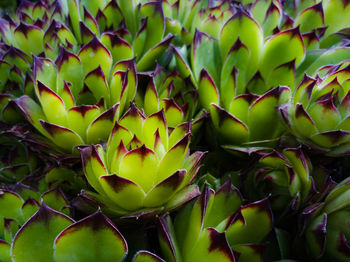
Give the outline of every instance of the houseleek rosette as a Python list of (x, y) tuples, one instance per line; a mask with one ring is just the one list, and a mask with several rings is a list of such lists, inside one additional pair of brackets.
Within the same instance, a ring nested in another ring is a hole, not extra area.
[(307, 245), (307, 249), (312, 258), (317, 259), (323, 259), (329, 261), (350, 261), (350, 248), (348, 244), (348, 240), (350, 237), (350, 231), (348, 226), (350, 221), (349, 216), (350, 212), (349, 205), (350, 196), (349, 179), (347, 178), (331, 190), (323, 202), (314, 204), (303, 211), (302, 216), (304, 217), (303, 221), (307, 223), (302, 226), (306, 226), (304, 233)]
[[(319, 49), (321, 44), (318, 40), (324, 32), (324, 24), (314, 24), (314, 34), (310, 33), (302, 27), (307, 22), (297, 21), (289, 27), (274, 31), (264, 41), (263, 23), (265, 19), (263, 9), (264, 1), (257, 1), (252, 14), (241, 8), (236, 9), (231, 18), (221, 27), (219, 35), (215, 37), (199, 30), (195, 32), (190, 50), (183, 48), (175, 48), (174, 52), (177, 69), (184, 78), (190, 77), (194, 84), (199, 90), (199, 96), (202, 106), (207, 107), (208, 103), (206, 96), (209, 94), (214, 95), (215, 93), (226, 94), (219, 97), (224, 106), (228, 107), (235, 96), (247, 93), (262, 95), (272, 88), (279, 85), (288, 86), (293, 92), (305, 72), (312, 75), (322, 66), (343, 62), (349, 54), (350, 50), (340, 39), (331, 44), (325, 49)], [(213, 84), (211, 88), (201, 85), (204, 69), (210, 77)], [(273, 8), (265, 11), (273, 16), (274, 11), (281, 17), (281, 6), (277, 7), (272, 1)], [(206, 94), (202, 100), (201, 93)]]
[[(119, 116), (119, 112), (135, 97), (137, 82), (135, 59), (121, 60), (112, 67), (112, 56), (107, 49), (97, 38), (93, 38), (90, 42), (81, 48), (78, 56), (62, 48), (55, 65), (50, 59), (34, 57), (34, 89), (39, 103), (27, 96), (23, 96), (14, 100), (14, 102), (29, 122), (41, 133), (66, 152), (71, 153), (75, 146), (88, 143), (96, 143), (107, 139), (115, 121)], [(91, 59), (92, 55), (96, 59)]]
[(100, 211), (95, 213), (76, 222), (72, 218), (49, 207), (43, 202), (39, 210), (35, 212), (17, 232), (12, 242), (0, 241), (2, 260), (18, 262), (41, 260), (49, 262), (54, 262), (83, 261), (87, 262), (99, 260), (102, 261), (122, 261), (126, 254), (128, 249), (126, 241), (112, 222)]
[(312, 190), (313, 183), (311, 175), (312, 167), (310, 160), (301, 148), (286, 148), (281, 153), (274, 151), (267, 153), (259, 153), (261, 156), (256, 167), (249, 174), (245, 186), (246, 192), (254, 198), (259, 198), (271, 195), (270, 201), (273, 209), (282, 212), (288, 209), (299, 209), (304, 206), (306, 202), (311, 196), (313, 192)]
[(251, 94), (246, 94), (240, 95), (232, 99), (230, 107), (221, 107), (214, 102), (209, 105), (210, 116), (218, 138), (219, 143), (223, 144), (226, 149), (236, 151), (249, 152), (255, 148), (266, 147), (271, 147), (282, 134), (284, 129), (279, 120), (277, 107), (289, 101), (291, 93), (289, 87), (277, 87), (260, 96)]
[(55, 210), (63, 213), (67, 215), (71, 213), (70, 207), (66, 196), (60, 188), (54, 188), (41, 194), (32, 188), (21, 184), (19, 184), (13, 187), (16, 191), (0, 189), (0, 201), (1, 205), (0, 212), (0, 238), (10, 244), (18, 230), (34, 213), (38, 211), (41, 205), (41, 200), (45, 201), (46, 204)]
[(194, 133), (199, 130), (207, 114), (205, 110), (199, 110), (198, 101), (198, 91), (189, 79), (183, 79), (176, 69), (169, 73), (167, 73), (165, 67), (157, 66), (154, 72), (149, 75), (143, 74), (143, 78), (149, 78), (147, 79), (142, 79), (147, 83), (143, 96), (140, 94), (139, 100), (144, 100), (138, 103), (142, 104), (146, 115), (148, 116), (159, 111), (163, 108), (168, 127), (175, 127), (180, 124), (187, 121), (192, 121), (191, 129), (193, 134)]
[[(18, 262), (34, 261), (38, 259), (49, 262), (69, 262), (73, 261), (82, 262), (91, 262), (95, 261), (108, 262), (112, 260), (118, 262), (124, 261), (128, 251), (128, 246), (124, 238), (112, 221), (105, 216), (100, 210), (76, 222), (70, 217), (49, 207), (43, 202), (39, 208), (38, 203), (34, 204), (35, 209), (31, 210), (30, 207), (31, 202), (27, 202), (23, 205), (25, 212), (31, 211), (31, 215), (25, 219), (25, 223), (19, 227), (13, 226), (14, 232), (13, 239), (3, 239), (0, 232), (0, 256), (2, 261), (7, 262), (11, 261)], [(142, 251), (138, 251), (132, 260), (134, 262), (142, 262), (146, 261), (155, 262), (166, 262), (156, 255), (148, 251)], [(13, 197), (1, 195), (0, 201), (7, 206), (15, 204)], [(9, 227), (10, 222), (6, 222), (6, 226)], [(5, 215), (10, 215), (12, 209)], [(3, 213), (0, 209), (0, 218)], [(20, 212), (20, 207), (16, 207)], [(13, 219), (8, 219), (8, 221), (13, 221)]]
[(19, 142), (8, 134), (6, 131), (0, 133), (0, 151), (1, 155), (0, 162), (0, 181), (5, 182), (9, 184), (18, 182), (20, 181), (35, 170), (40, 168), (40, 163), (39, 163), (37, 155), (28, 147), (26, 145)]
[(0, 33), (6, 43), (22, 50), (29, 56), (43, 54), (48, 58), (55, 60), (62, 46), (75, 54), (78, 50), (80, 45), (89, 43), (96, 36), (112, 53), (115, 64), (119, 56), (131, 55), (136, 57), (139, 71), (145, 71), (150, 69), (155, 65), (155, 61), (161, 58), (167, 49), (173, 37), (165, 32), (165, 18), (161, 2), (157, 1), (140, 2), (136, 1), (100, 1), (96, 0), (88, 1), (73, 0), (69, 1), (64, 0), (47, 3), (41, 1), (35, 4), (26, 1), (18, 8), (16, 17), (9, 16), (5, 19), (0, 19)]
[(216, 192), (206, 186), (201, 195), (193, 202), (189, 203), (181, 210), (177, 214), (174, 221), (167, 215), (160, 217), (159, 228), (159, 237), (161, 249), (166, 260), (170, 262), (179, 261), (218, 261), (222, 262), (231, 261), (262, 261), (264, 250), (264, 244), (260, 244), (272, 228), (272, 213), (267, 199), (265, 199), (243, 206), (241, 196), (238, 190), (227, 180)]
[(25, 94), (32, 97), (34, 96), (34, 87), (30, 68), (29, 57), (22, 51), (12, 46), (4, 48), (4, 49), (1, 55), (0, 64), (0, 120), (10, 124), (16, 123), (22, 120), (21, 115), (16, 112), (14, 105), (11, 101), (16, 98), (21, 96)]
[(98, 193), (86, 192), (102, 204), (110, 212), (120, 215), (128, 215), (143, 212), (157, 213), (174, 208), (191, 199), (198, 194), (198, 186), (189, 184), (196, 174), (199, 168), (200, 161), (205, 154), (197, 151), (190, 156), (188, 147), (190, 142), (190, 127), (189, 123), (179, 125), (169, 132), (163, 110), (146, 118), (142, 114), (133, 104), (128, 112), (116, 123), (110, 136), (105, 151), (101, 145), (93, 145), (80, 148), (85, 176), (90, 184)]
[(349, 123), (350, 110), (349, 105), (350, 94), (349, 90), (350, 68), (348, 62), (337, 65), (324, 68), (318, 72), (325, 76), (313, 78), (305, 76), (297, 89), (292, 103), (287, 104), (280, 109), (283, 118), (293, 135), (297, 137), (299, 141), (331, 156), (337, 156), (349, 153), (350, 130)]
[(223, 24), (233, 15), (234, 11), (232, 4), (226, 1), (196, 1), (193, 0), (189, 1), (179, 1), (179, 3), (173, 3), (173, 1), (162, 1), (166, 24), (166, 31), (175, 35), (175, 41), (177, 45), (191, 44), (196, 29), (200, 30), (214, 37), (217, 37)]

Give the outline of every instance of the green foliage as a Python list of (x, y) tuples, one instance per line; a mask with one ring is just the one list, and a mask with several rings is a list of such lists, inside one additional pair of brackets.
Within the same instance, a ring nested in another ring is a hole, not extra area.
[(350, 21), (350, 5), (348, 0), (216, 0), (20, 0), (0, 2), (0, 37), (0, 261), (133, 261), (137, 262), (184, 261), (350, 261), (349, 203), (350, 103)]

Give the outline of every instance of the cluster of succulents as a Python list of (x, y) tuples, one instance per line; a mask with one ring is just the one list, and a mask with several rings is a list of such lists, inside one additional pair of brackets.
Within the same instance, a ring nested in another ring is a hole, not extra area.
[(56, 262), (123, 261), (144, 262), (215, 261), (219, 262), (300, 261), (350, 261), (350, 177), (350, 1), (341, 0), (20, 0), (0, 2), (0, 262), (26, 262), (39, 261)]

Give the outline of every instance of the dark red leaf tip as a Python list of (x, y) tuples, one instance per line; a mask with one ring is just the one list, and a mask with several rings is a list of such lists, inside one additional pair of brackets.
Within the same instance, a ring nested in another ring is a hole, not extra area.
[(62, 65), (65, 63), (66, 63), (72, 58), (73, 58), (80, 62), (80, 61), (79, 57), (72, 53), (66, 50), (65, 48), (61, 47), (60, 50), (59, 54), (55, 62), (55, 63), (60, 71)]
[(234, 262), (235, 260), (234, 256), (230, 247), (228, 243), (224, 232), (222, 233), (220, 233), (213, 228), (208, 228), (207, 230), (209, 231), (210, 237), (210, 245), (208, 249), (209, 252), (211, 252), (215, 250), (218, 250), (224, 254), (229, 260), (229, 261)]
[(83, 118), (86, 114), (86, 113), (90, 111), (91, 110), (98, 109), (98, 107), (93, 105), (79, 105), (81, 106), (77, 106), (70, 108), (70, 111), (75, 111), (81, 114)]

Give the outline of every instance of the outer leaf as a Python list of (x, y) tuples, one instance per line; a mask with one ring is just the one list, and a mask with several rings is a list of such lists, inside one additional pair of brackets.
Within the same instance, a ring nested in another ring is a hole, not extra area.
[(11, 245), (6, 242), (7, 241), (1, 240), (0, 241), (0, 257), (2, 262), (11, 262), (11, 254), (10, 256)]
[(18, 219), (20, 223), (22, 220), (21, 208), (23, 204), (23, 201), (20, 196), (15, 193), (9, 191), (1, 190), (0, 193), (0, 219), (6, 218), (10, 219)]
[(234, 262), (235, 260), (233, 253), (227, 242), (226, 238), (224, 233), (219, 233), (213, 228), (206, 228), (201, 234), (193, 248), (193, 250), (186, 255), (186, 261), (210, 261), (225, 262), (227, 261)]
[(43, 261), (50, 262), (50, 261), (54, 262), (53, 255), (54, 250), (53, 247), (54, 240), (59, 233), (65, 228), (73, 223), (74, 221), (68, 217), (50, 208), (43, 203), (40, 208), (21, 228), (16, 235), (11, 248), (12, 258), (14, 262)]
[(133, 50), (129, 43), (115, 34), (108, 32), (107, 32), (102, 35), (101, 40), (102, 44), (104, 44), (110, 51), (112, 55), (113, 59), (113, 64), (120, 61), (121, 60), (131, 59), (133, 56)]
[(213, 80), (207, 71), (203, 68), (200, 73), (199, 81), (198, 86), (198, 91), (199, 99), (202, 105), (205, 109), (209, 111), (210, 109), (210, 105), (211, 103), (218, 104), (219, 102), (219, 96), (218, 91), (215, 84)]
[(258, 243), (268, 234), (272, 227), (273, 219), (271, 210), (267, 199), (265, 199), (249, 204), (241, 208), (241, 218), (237, 219), (237, 216), (231, 225), (227, 226), (226, 235), (227, 239), (231, 246), (238, 244), (245, 243)]
[(219, 80), (220, 73), (219, 68), (221, 68), (221, 60), (218, 54), (219, 51), (215, 39), (204, 33), (197, 30), (194, 36), (194, 40), (191, 51), (191, 62), (194, 75), (196, 81), (199, 81), (200, 73), (204, 67), (208, 72), (213, 79), (217, 86), (219, 86)]
[(56, 125), (40, 120), (40, 123), (45, 131), (47, 132), (54, 143), (68, 152), (73, 152), (75, 146), (84, 144), (83, 140), (81, 138), (78, 134), (71, 130), (60, 126)]
[(147, 51), (137, 63), (137, 71), (142, 72), (151, 69), (157, 61), (164, 53), (170, 44), (170, 43), (174, 37), (173, 35), (169, 34), (168, 36), (163, 39), (164, 40)]
[(155, 45), (160, 42), (163, 36), (165, 28), (165, 22), (163, 10), (161, 2), (148, 2), (144, 4), (143, 4), (140, 9), (140, 13), (142, 17), (148, 17), (147, 22), (147, 34), (146, 41), (144, 47), (144, 52), (151, 48)]
[(266, 41), (260, 62), (259, 69), (263, 77), (263, 78), (267, 79), (273, 69), (280, 65), (284, 64), (291, 61), (295, 59), (295, 65), (298, 66), (303, 60), (305, 56), (305, 49), (304, 44), (298, 27), (293, 29), (287, 30), (279, 33)]
[(155, 185), (156, 179), (156, 173), (158, 161), (156, 156), (154, 152), (143, 145), (143, 146), (129, 152), (125, 155), (120, 164), (120, 168), (119, 175), (134, 182), (140, 186), (146, 193)]
[(214, 201), (209, 211), (208, 210), (205, 218), (204, 227), (216, 227), (219, 223), (225, 219), (230, 215), (235, 212), (240, 208), (242, 200), (239, 191), (233, 186), (228, 179), (216, 192), (214, 197)]
[(83, 67), (83, 71), (84, 75), (85, 75), (100, 65), (104, 74), (104, 75), (109, 76), (112, 64), (112, 57), (110, 53), (106, 47), (99, 41), (97, 37), (95, 37), (88, 43), (79, 51), (78, 56), (80, 59)]
[(97, 143), (101, 141), (106, 141), (112, 129), (118, 113), (117, 111), (119, 107), (118, 103), (111, 108), (106, 111), (96, 118), (89, 126), (87, 130), (87, 141), (90, 143)]
[(119, 206), (127, 210), (133, 211), (138, 209), (142, 207), (145, 196), (145, 193), (139, 185), (128, 179), (119, 176), (115, 175), (104, 175), (99, 178), (100, 183), (106, 194), (111, 200)]
[(44, 34), (42, 30), (38, 27), (33, 25), (26, 24), (22, 22), (21, 22), (19, 26), (15, 29), (14, 34), (14, 38), (16, 42), (18, 47), (29, 55), (33, 54), (36, 55), (43, 51), (43, 38)]
[(263, 45), (263, 34), (261, 29), (258, 23), (251, 17), (246, 13), (239, 8), (237, 12), (231, 19), (229, 19), (223, 27), (220, 34), (220, 44), (221, 56), (223, 60), (225, 60), (229, 51), (234, 44), (237, 40), (239, 38), (245, 46), (249, 49), (250, 53), (250, 70), (247, 70), (247, 79), (250, 79), (255, 73), (257, 68)]
[(214, 104), (211, 104), (210, 113), (211, 118), (215, 127), (219, 133), (221, 137), (219, 138), (223, 141), (228, 142), (234, 144), (241, 144), (248, 141), (249, 132), (248, 134), (248, 128), (245, 124), (225, 110)]
[(133, 261), (134, 262), (164, 262), (166, 261), (162, 259), (156, 255), (148, 251), (140, 251), (134, 256)]
[(121, 261), (127, 252), (127, 244), (123, 237), (118, 230), (109, 219), (102, 214), (101, 211), (97, 211), (97, 212), (75, 223), (67, 228), (58, 235), (55, 241), (54, 253), (55, 261), (58, 262), (88, 262), (99, 261), (103, 262), (116, 261)]

